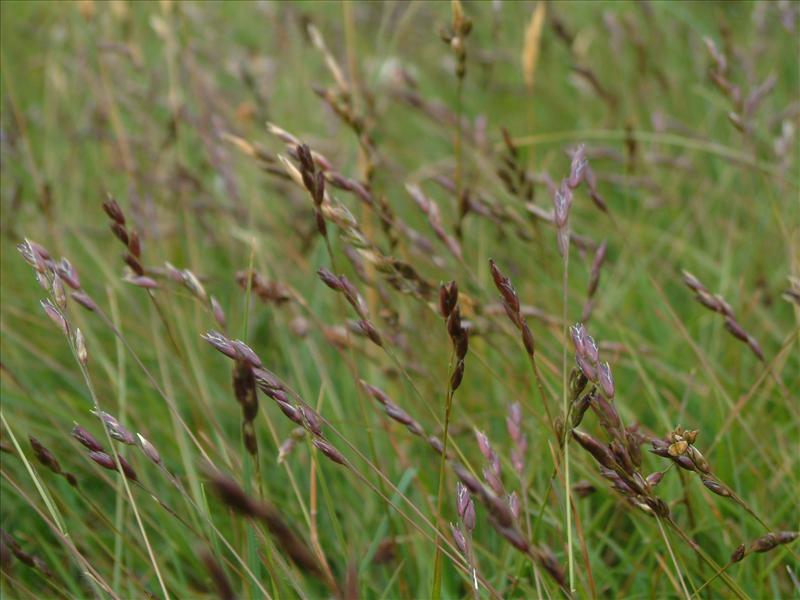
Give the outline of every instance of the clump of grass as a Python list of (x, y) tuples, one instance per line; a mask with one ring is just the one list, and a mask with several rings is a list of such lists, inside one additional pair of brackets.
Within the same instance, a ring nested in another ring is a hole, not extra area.
[[(797, 343), (796, 193), (795, 6), (760, 2), (726, 11), (712, 5), (655, 5), (462, 3), (262, 3), (245, 12), (229, 4), (161, 3), (0, 4), (3, 52), (2, 170), (2, 345), (0, 594), (4, 597), (219, 598), (553, 598), (657, 596), (789, 597), (798, 588), (794, 568), (797, 407), (792, 403)], [(759, 359), (756, 376), (715, 327), (702, 335), (707, 316), (670, 284), (679, 265), (719, 276), (712, 286), (683, 274), (696, 299)]]

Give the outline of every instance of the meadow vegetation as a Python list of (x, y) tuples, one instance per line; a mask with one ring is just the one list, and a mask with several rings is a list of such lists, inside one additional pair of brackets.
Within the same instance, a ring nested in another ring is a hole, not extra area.
[(800, 171), (797, 130), (800, 125), (800, 5), (795, 2), (117, 2), (1, 3), (2, 381), (0, 494), (1, 598), (683, 598), (800, 598), (800, 509)]

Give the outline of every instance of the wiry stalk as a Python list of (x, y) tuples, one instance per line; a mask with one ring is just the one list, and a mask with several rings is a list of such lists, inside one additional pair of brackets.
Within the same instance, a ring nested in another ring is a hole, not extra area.
[[(443, 536), (445, 531), (441, 524), (442, 520), (442, 503), (445, 490), (446, 456), (447, 458), (450, 415), (451, 415), (453, 392), (450, 383), (452, 372), (452, 358), (453, 354), (452, 352), (448, 367), (448, 384), (446, 394), (443, 427), (443, 439), (442, 444), (443, 448), (439, 467), (438, 486), (435, 517), (437, 526)], [(433, 584), (432, 595), (433, 600), (438, 600), (441, 596), (442, 556), (441, 547), (437, 544), (435, 555)]]
[[(562, 317), (563, 321), (562, 383), (562, 412), (564, 419), (565, 432), (569, 426), (569, 401), (567, 356), (568, 320), (568, 277), (569, 255), (569, 245), (567, 244), (563, 259), (562, 301), (563, 305)], [(571, 509), (570, 465), (569, 439), (565, 437), (563, 446), (564, 462), (565, 498), (565, 519), (567, 534), (568, 568), (569, 583), (570, 591), (575, 592), (574, 573), (574, 560), (572, 538)]]

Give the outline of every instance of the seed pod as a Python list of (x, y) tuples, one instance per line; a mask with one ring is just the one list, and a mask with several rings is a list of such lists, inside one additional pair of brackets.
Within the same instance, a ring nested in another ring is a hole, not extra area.
[(515, 520), (519, 520), (521, 511), (520, 502), (518, 494), (515, 491), (508, 495), (507, 501), (509, 508)]
[(150, 277), (138, 275), (129, 275), (123, 278), (124, 281), (131, 284), (144, 289), (157, 289), (159, 286), (157, 282)]
[(62, 257), (61, 261), (56, 266), (56, 271), (66, 285), (73, 290), (79, 290), (81, 286), (80, 280), (77, 272), (68, 259)]
[(718, 482), (712, 479), (707, 478), (703, 478), (702, 481), (705, 487), (714, 493), (721, 496), (725, 497), (729, 497), (732, 495), (729, 489), (724, 486)]
[(759, 360), (763, 361), (765, 360), (763, 352), (759, 344), (752, 336), (748, 336), (747, 343), (751, 350), (757, 357)]
[(141, 257), (141, 245), (140, 238), (138, 232), (133, 228), (129, 233), (129, 240), (127, 244), (129, 250), (132, 255), (137, 257), (137, 258)]
[(318, 270), (317, 273), (320, 278), (325, 285), (332, 289), (336, 291), (342, 291), (343, 287), (339, 277), (334, 274), (327, 269), (323, 267)]
[(557, 189), (553, 197), (554, 209), (554, 221), (559, 230), (563, 230), (567, 224), (569, 211), (572, 203), (572, 191), (566, 183), (562, 182), (561, 186)]
[(108, 413), (101, 411), (93, 410), (92, 413), (104, 422), (108, 430), (110, 436), (114, 439), (124, 444), (131, 445), (136, 445), (136, 439), (131, 432), (119, 423), (117, 419)]
[(54, 473), (59, 475), (62, 474), (62, 469), (58, 461), (49, 449), (44, 446), (39, 440), (32, 436), (29, 436), (29, 440), (37, 460), (44, 466)]
[(641, 438), (638, 438), (630, 429), (626, 431), (625, 439), (626, 438), (628, 454), (638, 470), (642, 464), (642, 459), (640, 443)]
[(240, 340), (237, 339), (229, 341), (235, 353), (235, 357), (246, 362), (252, 367), (257, 368), (262, 366), (262, 362), (256, 353), (246, 344)]
[(657, 515), (664, 518), (669, 518), (670, 512), (668, 505), (664, 501), (659, 498), (655, 497), (645, 497), (644, 501), (651, 510)]
[(527, 449), (527, 438), (523, 436), (520, 442), (511, 450), (511, 458), (512, 466), (517, 474), (520, 475), (523, 473), (525, 465), (525, 457)]
[(92, 312), (97, 311), (97, 306), (95, 302), (86, 294), (82, 292), (76, 291), (71, 292), (71, 298), (80, 305), (86, 309)]
[(593, 363), (592, 363), (583, 355), (576, 355), (576, 363), (578, 367), (583, 374), (589, 381), (596, 382), (598, 381), (598, 373)]
[(535, 344), (533, 334), (532, 334), (526, 321), (523, 320), (521, 323), (521, 335), (524, 347), (529, 356), (533, 356), (535, 352)]
[(590, 406), (597, 415), (603, 428), (612, 436), (616, 436), (622, 428), (621, 420), (614, 404), (607, 401), (602, 395), (598, 394), (593, 396)]
[(572, 154), (572, 157), (569, 176), (567, 180), (567, 185), (573, 189), (577, 188), (583, 180), (586, 168), (588, 164), (585, 155), (585, 146), (582, 144), (576, 148)]
[(296, 423), (305, 427), (305, 423), (303, 419), (302, 415), (298, 409), (290, 403), (279, 399), (275, 399), (276, 403), (282, 412), (292, 421)]
[(608, 361), (599, 365), (598, 370), (598, 379), (602, 390), (606, 397), (610, 399), (614, 397), (615, 393), (615, 387), (610, 367)]
[(450, 525), (453, 538), (460, 552), (464, 555), (468, 555), (468, 545), (467, 540), (462, 531), (455, 525), (451, 523)]
[(449, 283), (440, 285), (439, 304), (440, 302), (440, 312), (445, 319), (449, 317), (456, 305), (458, 300), (458, 289), (455, 281), (450, 281)]
[(318, 414), (308, 406), (302, 404), (299, 408), (300, 413), (303, 418), (303, 423), (306, 428), (316, 436), (322, 436), (322, 423)]
[(103, 202), (102, 206), (108, 217), (118, 224), (123, 225), (125, 224), (125, 217), (121, 208), (114, 198), (110, 195), (107, 195), (107, 199)]
[(675, 457), (681, 456), (685, 454), (689, 447), (688, 443), (684, 440), (679, 440), (669, 445), (668, 450), (670, 456)]
[(242, 432), (244, 444), (247, 451), (253, 457), (257, 456), (258, 452), (258, 444), (254, 426), (252, 421), (244, 421), (242, 424)]
[(51, 286), (52, 296), (61, 312), (65, 310), (67, 301), (64, 286), (61, 279), (58, 275), (54, 275)]
[(592, 402), (592, 394), (586, 394), (586, 395), (572, 403), (572, 428), (576, 427), (582, 423), (583, 418)]
[(319, 449), (324, 455), (334, 462), (346, 466), (347, 462), (344, 457), (338, 450), (325, 440), (315, 437), (312, 441), (313, 445)]
[(45, 299), (40, 301), (40, 303), (46, 314), (49, 317), (51, 321), (59, 327), (65, 335), (69, 335), (69, 328), (66, 320), (58, 308), (51, 303), (50, 300)]
[(689, 446), (687, 450), (686, 454), (693, 463), (697, 469), (699, 471), (708, 475), (711, 471), (708, 463), (701, 453), (693, 446)]
[(459, 463), (453, 463), (452, 468), (456, 475), (466, 488), (472, 493), (481, 497), (485, 496), (487, 492), (479, 480), (472, 475), (464, 466)]
[(668, 451), (669, 444), (663, 440), (654, 437), (651, 441), (652, 449), (651, 447), (650, 452), (659, 456), (667, 458), (670, 458), (671, 456)]
[(508, 415), (506, 418), (506, 424), (508, 433), (512, 440), (516, 441), (521, 437), (522, 433), (521, 428), (522, 420), (521, 405), (517, 402), (513, 402), (508, 409)]
[(484, 468), (482, 471), (484, 479), (492, 490), (496, 495), (501, 496), (505, 495), (505, 490), (503, 485), (498, 474), (494, 470), (490, 468)]
[(419, 426), (408, 414), (396, 405), (392, 403), (387, 403), (384, 408), (387, 415), (394, 420), (410, 428)]
[(361, 384), (370, 396), (371, 396), (380, 403), (384, 405), (391, 402), (391, 401), (387, 394), (380, 389), (368, 383), (363, 380), (359, 380)]
[(788, 544), (800, 537), (800, 532), (796, 531), (779, 531), (775, 533), (778, 545)]
[(691, 289), (696, 292), (706, 291), (705, 286), (692, 274), (685, 270), (682, 271), (683, 279), (684, 283)]
[(129, 238), (125, 226), (113, 220), (110, 224), (110, 228), (114, 234), (123, 244), (123, 245), (128, 246), (129, 242)]
[(84, 337), (80, 328), (76, 328), (76, 331), (74, 337), (74, 343), (77, 356), (80, 363), (85, 367), (88, 363), (88, 352), (86, 346)]
[(84, 428), (76, 424), (71, 431), (71, 435), (85, 447), (92, 451), (99, 452), (104, 452), (104, 449), (100, 443)]
[(594, 365), (597, 365), (599, 358), (599, 352), (598, 347), (593, 337), (587, 334), (584, 337), (584, 345), (585, 355), (588, 361)]
[(722, 307), (719, 302), (717, 298), (705, 291), (698, 291), (697, 295), (696, 295), (694, 299), (707, 308), (715, 312), (722, 312)]
[(748, 342), (748, 335), (738, 322), (734, 319), (729, 316), (725, 318), (724, 325), (726, 330), (730, 333), (736, 338), (746, 343)]
[(235, 360), (238, 358), (238, 354), (231, 341), (225, 336), (217, 331), (211, 330), (201, 336), (204, 340), (213, 346), (217, 350), (228, 357)]
[(584, 343), (585, 331), (584, 327), (582, 323), (577, 323), (570, 327), (570, 334), (575, 351), (577, 356), (583, 356), (585, 353), (585, 347)]
[(213, 315), (218, 325), (224, 329), (226, 326), (226, 317), (223, 308), (215, 297), (211, 295), (210, 301)]
[(467, 530), (471, 532), (475, 526), (475, 511), (472, 499), (466, 487), (459, 481), (456, 486), (457, 506), (457, 510), (460, 518)]
[(657, 471), (647, 476), (646, 481), (649, 487), (654, 488), (659, 484), (665, 474), (661, 471)]
[(455, 392), (461, 384), (463, 378), (465, 365), (463, 360), (459, 360), (454, 370), (450, 380), (450, 386), (452, 391)]
[(696, 468), (693, 462), (685, 455), (674, 457), (670, 457), (677, 465), (685, 470), (690, 471), (696, 472)]
[(356, 323), (360, 329), (368, 338), (374, 344), (379, 347), (383, 347), (383, 343), (380, 335), (378, 331), (375, 327), (370, 321), (366, 320), (361, 320)]
[(613, 470), (617, 465), (612, 453), (609, 450), (609, 449), (592, 436), (574, 428), (571, 433), (574, 439), (586, 450), (603, 466)]
[[(90, 459), (99, 465), (109, 470), (117, 470), (116, 461), (115, 463), (114, 457), (104, 452), (96, 451), (92, 451), (87, 455)], [(137, 475), (131, 466), (122, 456), (118, 456), (121, 469), (126, 478), (134, 482), (138, 481)]]
[(137, 436), (139, 443), (140, 448), (147, 458), (157, 465), (159, 465), (162, 463), (162, 459), (159, 453), (152, 443), (150, 442), (139, 433), (137, 433)]
[(618, 440), (616, 439), (611, 442), (609, 446), (613, 455), (615, 458), (617, 463), (628, 473), (633, 473), (635, 469), (624, 445)]
[(769, 551), (775, 548), (778, 544), (778, 540), (774, 533), (769, 533), (756, 539), (750, 546), (749, 550), (752, 552), (756, 552), (761, 553)]
[(745, 557), (746, 553), (746, 548), (744, 544), (740, 544), (734, 551), (731, 556), (730, 561), (732, 563), (736, 563), (741, 561)]
[(128, 267), (138, 276), (144, 276), (145, 272), (140, 260), (129, 253), (125, 253), (122, 258)]
[[(428, 443), (434, 451), (436, 451), (440, 456), (443, 452), (443, 445), (441, 439), (432, 435), (427, 438)], [(448, 457), (451, 455), (448, 453)]]
[(197, 276), (191, 271), (187, 269), (183, 269), (181, 272), (182, 278), (182, 282), (192, 295), (193, 295), (204, 304), (208, 304), (208, 295), (204, 287)]
[(580, 369), (573, 368), (570, 373), (569, 387), (572, 398), (578, 398), (588, 384), (588, 379)]
[[(514, 517), (508, 505), (500, 495), (484, 490), (484, 493), (480, 497), (483, 503), (487, 509), (490, 515), (501, 527), (508, 528), (514, 527)], [(503, 496), (506, 494), (503, 492)]]

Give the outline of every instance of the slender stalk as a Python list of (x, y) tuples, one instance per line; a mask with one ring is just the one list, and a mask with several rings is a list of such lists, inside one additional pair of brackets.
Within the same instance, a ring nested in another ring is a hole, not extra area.
[[(444, 494), (449, 426), (452, 405), (453, 393), (451, 383), (452, 367), (454, 352), (451, 352), (448, 369), (448, 383), (446, 395), (442, 449), (439, 472), (439, 477), (436, 508), (436, 526), (439, 530), (441, 535), (445, 535), (441, 523), (442, 502)], [(439, 600), (441, 596), (442, 560), (441, 546), (437, 544), (435, 556), (432, 595), (432, 600)]]
[[(118, 476), (122, 479), (126, 494), (129, 500), (151, 562), (163, 594), (165, 599), (169, 600), (170, 596), (168, 592), (143, 523), (126, 477), (123, 473), (121, 466), (120, 459), (109, 432), (107, 423), (101, 419), (108, 443), (118, 471)], [(101, 410), (98, 398), (88, 371), (78, 358), (74, 347), (70, 342), (70, 346), (80, 367), (81, 372), (88, 389), (94, 405), (97, 411)]]
[[(563, 304), (563, 326), (562, 379), (562, 410), (564, 417), (564, 431), (569, 425), (569, 418), (568, 367), (567, 363), (568, 315), (568, 278), (569, 256), (569, 244), (567, 244), (563, 260), (562, 298)], [(567, 533), (569, 587), (571, 592), (575, 592), (574, 573), (574, 559), (572, 537), (571, 509), (570, 468), (569, 440), (565, 437), (563, 446), (564, 462), (565, 500), (565, 521)]]
[(699, 595), (700, 592), (719, 577), (734, 563), (730, 561), (723, 566), (708, 580), (695, 590), (691, 597), (693, 598)]
[(702, 559), (706, 564), (719, 573), (728, 588), (741, 600), (750, 600), (747, 595), (730, 576), (727, 575), (712, 558), (703, 551), (701, 547), (684, 532), (672, 519), (668, 517), (667, 523)]
[(686, 599), (690, 600), (690, 595), (686, 586), (680, 569), (670, 543), (662, 525), (660, 518), (656, 515), (656, 519), (660, 532), (665, 543), (672, 561), (682, 589)]

